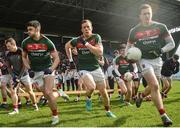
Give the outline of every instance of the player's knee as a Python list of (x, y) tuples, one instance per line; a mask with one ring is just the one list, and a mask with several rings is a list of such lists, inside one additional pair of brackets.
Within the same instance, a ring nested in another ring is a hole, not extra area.
[(94, 91), (95, 89), (95, 87), (90, 87), (89, 89), (90, 91)]
[(127, 92), (127, 88), (121, 88), (121, 92), (122, 94), (126, 94)]
[(159, 85), (154, 83), (155, 84), (151, 84), (151, 90), (155, 91), (159, 90)]
[(44, 94), (47, 98), (48, 97), (52, 94), (52, 91), (46, 90), (45, 89)]
[(128, 90), (127, 88), (127, 93), (130, 94), (132, 93), (132, 89), (130, 87)]

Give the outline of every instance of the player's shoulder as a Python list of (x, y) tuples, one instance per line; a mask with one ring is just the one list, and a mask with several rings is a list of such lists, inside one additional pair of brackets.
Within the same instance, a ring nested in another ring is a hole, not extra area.
[(17, 47), (17, 52), (22, 53), (23, 51), (24, 50), (20, 47)]
[(81, 36), (77, 36), (79, 37), (74, 37), (69, 41), (72, 43), (76, 43), (80, 40)]
[(140, 28), (141, 26), (140, 22), (139, 24), (136, 25), (131, 28), (130, 31), (132, 32)]
[(29, 41), (30, 40), (30, 36), (26, 37), (22, 42), (23, 43), (25, 43)]
[(11, 52), (10, 51), (6, 51), (5, 54), (5, 58), (9, 57), (11, 54)]
[(95, 38), (101, 38), (101, 36), (99, 34), (95, 33), (94, 33), (91, 35)]
[(42, 35), (42, 39), (46, 40), (48, 42), (53, 43), (48, 37), (42, 34), (41, 37)]
[(153, 21), (153, 25), (155, 25), (161, 27), (165, 27), (167, 26), (163, 23), (157, 22), (158, 21)]
[(112, 60), (116, 61), (116, 60), (120, 59), (120, 55), (117, 56)]

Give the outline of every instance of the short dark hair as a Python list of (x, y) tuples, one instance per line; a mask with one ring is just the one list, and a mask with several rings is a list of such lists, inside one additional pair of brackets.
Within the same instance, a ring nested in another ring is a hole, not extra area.
[(89, 19), (85, 19), (81, 21), (81, 25), (88, 22), (91, 23), (92, 26), (92, 23)]
[(175, 54), (174, 53), (173, 58), (178, 61), (179, 59), (179, 55)]
[(126, 48), (126, 44), (121, 44), (119, 48), (121, 50)]
[(35, 28), (39, 28), (37, 27), (41, 28), (41, 26), (40, 22), (36, 20), (31, 20), (33, 21), (29, 21), (26, 26), (26, 27), (30, 27), (31, 26)]
[(16, 42), (14, 38), (10, 37), (11, 38), (7, 38), (5, 41), (5, 45), (10, 42), (12, 45), (14, 43), (16, 46)]
[(114, 50), (113, 53), (113, 54), (117, 54), (115, 53), (119, 54), (119, 51), (118, 50)]
[(139, 8), (139, 14), (141, 14), (141, 11), (144, 9), (151, 8), (152, 9), (151, 5), (147, 4), (142, 4)]

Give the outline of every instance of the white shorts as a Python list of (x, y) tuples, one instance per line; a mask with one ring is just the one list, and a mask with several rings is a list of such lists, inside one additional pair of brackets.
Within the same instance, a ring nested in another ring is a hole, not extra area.
[(32, 83), (30, 78), (29, 75), (26, 75), (22, 77), (21, 76), (20, 81), (25, 85), (29, 85), (30, 87)]
[(172, 76), (166, 77), (168, 76), (161, 75), (161, 79), (162, 79), (166, 80), (164, 79), (171, 80), (172, 78)]
[(105, 80), (105, 77), (103, 72), (101, 68), (99, 68), (93, 71), (81, 70), (80, 69), (79, 73), (81, 77), (85, 76), (88, 72), (91, 76), (92, 75), (93, 78), (95, 82), (100, 82)]
[(2, 86), (2, 84), (7, 85), (7, 84), (11, 85), (13, 83), (11, 75), (7, 74), (8, 75), (4, 75), (0, 76), (1, 84)]
[(140, 67), (142, 71), (142, 75), (146, 74), (148, 72), (154, 72), (157, 77), (160, 77), (161, 75), (161, 71), (163, 62), (161, 58), (159, 57), (160, 58), (152, 59), (141, 59), (139, 63), (140, 65)]
[[(1, 83), (5, 84), (6, 86), (7, 84), (12, 85), (13, 83), (13, 81), (11, 75), (3, 75), (0, 77), (1, 79)], [(22, 77), (21, 76), (20, 81), (25, 85), (31, 85), (31, 80), (29, 76), (30, 75), (26, 75)]]
[[(36, 84), (40, 87), (44, 86), (44, 76), (45, 78), (44, 73), (43, 71), (38, 71), (40, 72), (34, 72), (35, 74), (32, 80), (32, 83), (35, 84)], [(54, 72), (50, 75), (55, 76), (54, 73)], [(55, 78), (54, 80), (54, 85), (55, 83)]]

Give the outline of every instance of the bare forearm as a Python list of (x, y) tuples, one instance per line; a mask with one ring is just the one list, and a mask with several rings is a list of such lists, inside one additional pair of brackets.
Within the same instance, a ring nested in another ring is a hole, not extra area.
[(58, 56), (57, 58), (55, 58), (53, 63), (51, 67), (52, 70), (54, 71), (58, 66), (60, 62), (60, 60)]
[(92, 45), (88, 43), (87, 45), (86, 43), (86, 47), (90, 50), (90, 52), (97, 56), (102, 56), (103, 54), (103, 50), (102, 46), (98, 47), (92, 46)]
[(168, 52), (172, 50), (175, 46), (174, 40), (173, 40), (172, 36), (169, 36), (165, 38), (165, 42), (167, 43), (162, 49), (163, 52)]
[(30, 67), (29, 60), (26, 58), (22, 57), (22, 58), (24, 65), (25, 68), (30, 69)]
[(127, 43), (125, 50), (125, 54), (127, 54), (128, 49), (132, 47), (134, 45), (128, 42)]
[(72, 60), (72, 54), (70, 42), (67, 42), (65, 46), (66, 54), (69, 60)]

